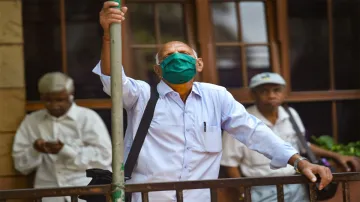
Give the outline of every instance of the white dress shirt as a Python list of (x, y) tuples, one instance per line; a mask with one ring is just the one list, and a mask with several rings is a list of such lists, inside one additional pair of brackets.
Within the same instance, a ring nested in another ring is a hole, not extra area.
[[(162, 80), (157, 86), (159, 97), (155, 110), (154, 116), (144, 143), (131, 179), (127, 183), (140, 183), (216, 179), (218, 178), (220, 162), (222, 154), (222, 142), (221, 129), (226, 130), (238, 140), (246, 144), (249, 148), (259, 151), (271, 159), (271, 167), (276, 168), (285, 167), (290, 157), (298, 152), (278, 137), (264, 124), (258, 119), (246, 112), (245, 108), (223, 87), (207, 83), (195, 82), (185, 104), (181, 99), (178, 93), (173, 90)], [(150, 97), (150, 87), (146, 82), (127, 78), (123, 70), (123, 102), (128, 114), (128, 125), (125, 138), (125, 159), (129, 151), (147, 103)], [(186, 202), (210, 202), (210, 191), (206, 190), (185, 190), (183, 195)], [(162, 192), (149, 192), (150, 201), (165, 202), (176, 201), (175, 191), (166, 191)], [(110, 95), (110, 77), (101, 74), (100, 62), (93, 71), (99, 75), (103, 84), (105, 92)], [(133, 202), (141, 201), (141, 194), (133, 194)]]
[[(222, 165), (232, 167), (240, 167), (242, 174), (247, 177), (283, 176), (292, 175), (296, 173), (293, 167), (289, 165), (285, 168), (278, 169), (274, 170), (269, 167), (270, 160), (263, 155), (255, 151), (249, 149), (242, 143), (238, 141), (234, 141), (233, 137), (232, 137), (224, 131), (223, 138), (223, 146), (224, 144), (223, 156), (221, 162)], [(282, 106), (279, 107), (278, 118), (275, 124), (273, 124), (268, 120), (259, 112), (258, 108), (254, 105), (246, 109), (249, 113), (255, 116), (265, 123), (268, 127), (272, 129), (276, 135), (285, 141), (291, 144), (295, 149), (299, 151), (300, 147), (299, 142), (297, 136), (289, 119), (289, 115)], [(295, 121), (299, 127), (302, 133), (304, 134), (305, 130), (302, 122), (297, 112), (293, 108), (289, 108), (293, 116)]]
[[(86, 169), (92, 168), (111, 169), (112, 153), (110, 137), (106, 127), (103, 121), (97, 113), (92, 110), (77, 106), (74, 102), (66, 115), (59, 118), (52, 117), (45, 109), (34, 112), (26, 116), (16, 133), (12, 153), (16, 170), (24, 174), (28, 174), (36, 169), (36, 175), (34, 185), (35, 188), (42, 188), (47, 187), (52, 188), (70, 186), (85, 186), (90, 182), (91, 178), (86, 177)], [(59, 140), (65, 144), (58, 154), (46, 154), (36, 151), (33, 146), (34, 142), (40, 138), (49, 141), (54, 141)], [(65, 202), (62, 196), (57, 198), (44, 198), (42, 202)]]

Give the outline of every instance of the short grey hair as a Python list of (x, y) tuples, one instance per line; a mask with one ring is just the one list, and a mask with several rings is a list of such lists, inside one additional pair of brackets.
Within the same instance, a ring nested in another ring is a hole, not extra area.
[(73, 79), (70, 78), (70, 77), (63, 73), (59, 72), (49, 72), (51, 73), (47, 73), (40, 78), (38, 84), (38, 90), (40, 94), (50, 93), (64, 91), (62, 90), (66, 90), (66, 92), (70, 94), (74, 92), (74, 84)]
[[(159, 51), (155, 56), (156, 65), (160, 65), (159, 58), (158, 54), (159, 56)], [(196, 60), (198, 57), (198, 56), (196, 52), (193, 48), (192, 50), (195, 57)]]

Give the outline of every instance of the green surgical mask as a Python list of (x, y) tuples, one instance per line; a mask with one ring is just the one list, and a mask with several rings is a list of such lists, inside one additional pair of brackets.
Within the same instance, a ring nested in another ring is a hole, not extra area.
[(196, 59), (189, 55), (181, 53), (173, 53), (162, 61), (160, 65), (162, 69), (162, 77), (167, 81), (172, 84), (180, 84), (185, 83), (189, 81), (195, 76), (196, 72)]

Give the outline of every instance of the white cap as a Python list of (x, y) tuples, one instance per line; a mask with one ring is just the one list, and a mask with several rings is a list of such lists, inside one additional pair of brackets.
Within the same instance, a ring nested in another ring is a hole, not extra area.
[(40, 94), (50, 93), (54, 92), (58, 92), (64, 90), (65, 90), (69, 93), (73, 93), (74, 89), (74, 84), (72, 79), (65, 74), (61, 72), (49, 72), (44, 75), (39, 79), (38, 86), (38, 90)]
[(253, 77), (252, 78), (250, 82), (249, 88), (254, 88), (261, 85), (266, 84), (273, 84), (286, 85), (286, 83), (282, 76), (276, 73), (265, 72), (263, 73), (258, 74)]

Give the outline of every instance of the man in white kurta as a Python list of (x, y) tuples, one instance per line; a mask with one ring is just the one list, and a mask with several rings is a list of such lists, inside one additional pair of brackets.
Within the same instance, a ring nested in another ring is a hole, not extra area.
[[(26, 116), (17, 131), (14, 142), (13, 149), (13, 154), (15, 168), (23, 174), (28, 174), (36, 170), (36, 175), (34, 185), (35, 188), (50, 188), (72, 186), (85, 186), (89, 183), (91, 179), (86, 177), (86, 169), (93, 168), (111, 169), (111, 161), (112, 157), (110, 136), (104, 123), (97, 113), (92, 110), (78, 106), (73, 101), (73, 95), (74, 88), (72, 79), (61, 73), (57, 72), (44, 75), (39, 82), (39, 90), (46, 109), (36, 111)], [(54, 198), (44, 198), (42, 202), (59, 202), (70, 201), (68, 197), (58, 197)]]

